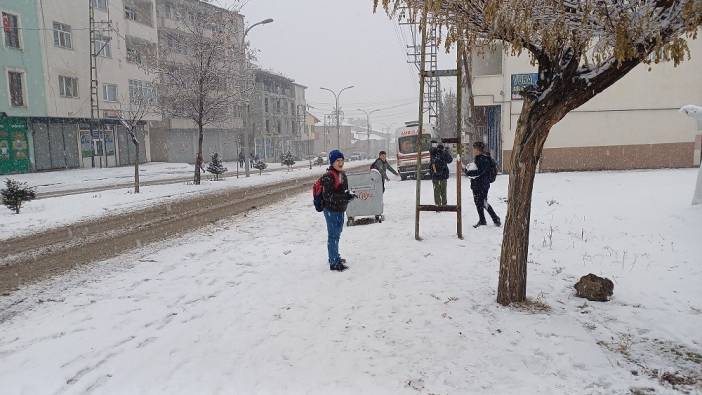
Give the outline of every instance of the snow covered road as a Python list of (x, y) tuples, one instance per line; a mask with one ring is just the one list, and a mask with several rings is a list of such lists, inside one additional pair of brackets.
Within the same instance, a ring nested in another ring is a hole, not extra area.
[[(476, 221), (467, 184), (464, 193), (465, 240), (455, 239), (455, 215), (423, 213), (421, 243), (413, 240), (414, 182), (391, 182), (386, 193), (386, 223), (345, 228), (340, 249), (352, 268), (344, 273), (327, 271), (323, 216), (313, 210), (308, 194), (219, 223), (197, 233), (98, 264), (91, 268), (23, 289), (0, 300), (0, 380), (3, 394), (134, 394), (145, 393), (170, 394), (240, 393), (245, 394), (463, 394), (467, 393), (620, 394), (635, 388), (675, 394), (675, 389), (658, 378), (666, 371), (693, 377), (702, 364), (702, 311), (702, 208), (688, 205), (696, 174), (695, 170), (538, 174), (535, 189), (528, 294), (551, 307), (547, 312), (498, 307), (495, 302), (501, 230), (491, 227), (474, 230), (468, 226)], [(607, 303), (586, 302), (573, 296), (572, 283), (589, 271), (615, 280), (614, 299)], [(498, 214), (505, 214), (506, 177), (499, 177), (490, 194)], [(423, 183), (425, 201), (430, 201), (431, 183)], [(455, 198), (453, 179), (449, 183), (449, 205)], [(679, 388), (700, 392), (699, 384)]]

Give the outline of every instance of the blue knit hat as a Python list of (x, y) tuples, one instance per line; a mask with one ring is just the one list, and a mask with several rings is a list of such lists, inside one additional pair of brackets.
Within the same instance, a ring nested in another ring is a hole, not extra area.
[(343, 153), (339, 150), (332, 150), (329, 154), (329, 164), (332, 165), (336, 160), (341, 159), (345, 159)]

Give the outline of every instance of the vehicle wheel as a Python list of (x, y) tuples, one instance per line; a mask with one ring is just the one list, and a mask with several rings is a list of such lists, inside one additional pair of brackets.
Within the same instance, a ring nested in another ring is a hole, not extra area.
[(353, 218), (348, 218), (347, 221), (347, 227), (349, 227), (353, 225)]
[(401, 180), (402, 181), (403, 181), (407, 180), (407, 176), (403, 174), (400, 176)]

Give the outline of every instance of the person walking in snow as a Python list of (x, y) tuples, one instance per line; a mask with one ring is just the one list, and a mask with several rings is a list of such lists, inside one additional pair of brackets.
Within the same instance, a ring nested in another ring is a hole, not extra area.
[(471, 188), (473, 192), (474, 200), (479, 217), (479, 222), (473, 227), (476, 228), (487, 225), (483, 209), (486, 208), (493, 221), (496, 226), (501, 226), (501, 221), (499, 217), (491, 206), (487, 201), (490, 184), (494, 178), (494, 174), (496, 171), (496, 165), (490, 155), (485, 149), (485, 144), (482, 142), (474, 142), (473, 147), (475, 169), (466, 171), (466, 175), (471, 178)]
[(345, 172), (343, 171), (344, 163), (344, 156), (342, 152), (338, 150), (332, 150), (329, 155), (329, 160), (330, 166), (326, 173), (321, 177), (322, 193), (322, 205), (326, 223), (328, 236), (327, 245), (330, 270), (335, 271), (343, 271), (349, 268), (345, 265), (346, 260), (342, 258), (339, 253), (339, 242), (344, 224), (344, 215), (349, 202), (356, 197), (348, 191), (348, 181)]
[(451, 154), (446, 150), (442, 144), (438, 144), (435, 148), (432, 148), (430, 152), (431, 156), (430, 163), (430, 172), (433, 184), (435, 205), (439, 206), (443, 206), (447, 205), (447, 182), (450, 173), (447, 165), (453, 161)]
[(387, 171), (389, 171), (398, 177), (398, 173), (387, 161), (387, 155), (385, 151), (380, 151), (378, 157), (371, 166), (370, 168), (378, 171), (381, 175), (383, 190), (385, 193), (385, 180), (390, 181), (387, 175)]
[(239, 165), (240, 167), (244, 167), (245, 163), (245, 156), (243, 152), (241, 150), (238, 157)]

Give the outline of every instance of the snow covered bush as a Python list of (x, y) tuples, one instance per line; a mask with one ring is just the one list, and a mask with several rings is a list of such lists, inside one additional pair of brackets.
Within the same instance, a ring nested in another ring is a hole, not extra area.
[(261, 175), (263, 170), (267, 168), (267, 164), (264, 162), (259, 160), (259, 161), (255, 163), (253, 167), (259, 170), (259, 175)]
[(2, 204), (6, 206), (9, 209), (14, 211), (19, 215), (21, 207), (24, 202), (28, 202), (36, 198), (36, 193), (34, 188), (29, 186), (25, 183), (10, 179), (7, 179), (5, 183), (5, 188), (0, 191), (2, 198)]
[(215, 181), (219, 180), (219, 176), (227, 171), (227, 168), (223, 166), (223, 165), (218, 153), (211, 153), (211, 160), (208, 166), (207, 171), (215, 175)]
[(295, 163), (294, 156), (289, 152), (283, 156), (283, 159), (282, 164), (288, 167), (288, 171)]

